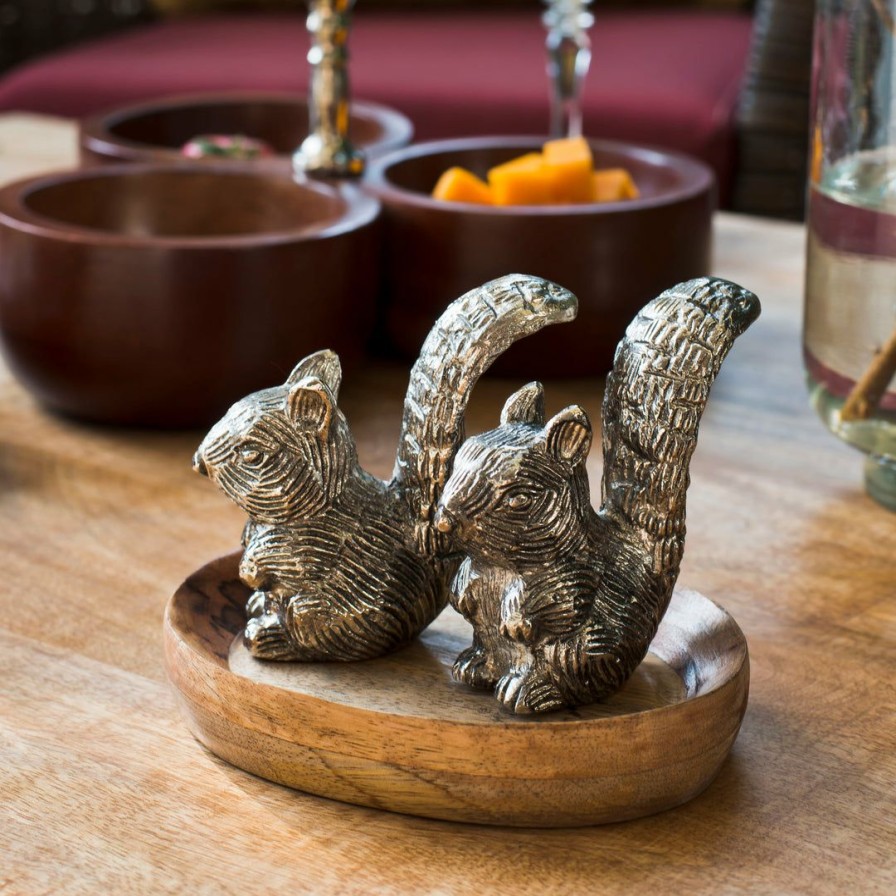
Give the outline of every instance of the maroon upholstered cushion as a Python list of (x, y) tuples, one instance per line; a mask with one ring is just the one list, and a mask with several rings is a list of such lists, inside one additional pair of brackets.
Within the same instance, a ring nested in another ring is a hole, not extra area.
[[(536, 6), (531, 11), (483, 12), (357, 12), (350, 45), (353, 92), (357, 97), (393, 105), (413, 119), (417, 139), (489, 133), (543, 133), (547, 125), (547, 86), (544, 70), (543, 31)], [(692, 11), (598, 12), (592, 33), (593, 61), (584, 96), (586, 133), (679, 149), (709, 161), (726, 184), (732, 168), (734, 111), (749, 46), (751, 18), (742, 13)], [(51, 55), (14, 70), (0, 81), (0, 110), (21, 109), (72, 116), (173, 93), (228, 89), (305, 89), (307, 38), (302, 15), (255, 14), (168, 20)]]

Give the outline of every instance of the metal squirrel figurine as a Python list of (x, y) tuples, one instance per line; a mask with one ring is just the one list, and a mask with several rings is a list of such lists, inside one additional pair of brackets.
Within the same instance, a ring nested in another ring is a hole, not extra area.
[(453, 677), (476, 688), (492, 689), (503, 706), (516, 713), (534, 713), (595, 702), (612, 694), (625, 682), (645, 656), (671, 598), (683, 552), (685, 536), (685, 498), (698, 426), (711, 386), (733, 342), (758, 317), (760, 305), (754, 294), (723, 280), (704, 278), (683, 283), (663, 293), (636, 316), (618, 347), (602, 408), (604, 461), (601, 510), (592, 510), (585, 462), (593, 438), (589, 419), (579, 406), (570, 406), (546, 422), (542, 386), (533, 382), (512, 395), (504, 407), (498, 428), (469, 439), (461, 448), (439, 503), (435, 526), (467, 554), (453, 585), (452, 603), (474, 626), (474, 643), (455, 660)]
[(462, 558), (448, 549), (448, 539), (434, 528), (433, 517), (456, 452), (463, 440), (463, 418), (469, 396), (479, 377), (512, 342), (549, 324), (573, 319), (578, 308), (574, 295), (552, 283), (522, 275), (508, 275), (471, 291), (454, 302), (434, 325), (411, 372), (393, 478), (387, 483), (362, 470), (348, 425), (336, 403), (342, 374), (337, 355), (325, 350), (301, 360), (283, 385), (255, 393), (236, 403), (205, 437), (194, 458), (194, 469), (210, 478), (250, 516), (244, 534), (240, 577), (255, 591), (248, 603), (244, 640), (253, 656), (271, 660), (358, 660), (382, 655), (412, 640), (447, 604), (451, 582)]

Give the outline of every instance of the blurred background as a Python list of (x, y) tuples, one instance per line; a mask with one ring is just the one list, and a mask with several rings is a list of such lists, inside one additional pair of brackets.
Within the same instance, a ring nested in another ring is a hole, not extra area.
[[(602, 0), (594, 6), (593, 58), (584, 93), (585, 134), (684, 151), (706, 161), (718, 176), (722, 207), (754, 214), (797, 219), (803, 217), (813, 3), (807, 0)], [(305, 6), (300, 0), (0, 0), (0, 111), (27, 111), (75, 118), (158, 96), (216, 90), (293, 90), (304, 96), (307, 85)], [(543, 5), (534, 0), (360, 0), (355, 9), (351, 43), (352, 92), (355, 99), (384, 102), (412, 119), (417, 140), (494, 133), (542, 134), (547, 126), (547, 86), (544, 73)]]

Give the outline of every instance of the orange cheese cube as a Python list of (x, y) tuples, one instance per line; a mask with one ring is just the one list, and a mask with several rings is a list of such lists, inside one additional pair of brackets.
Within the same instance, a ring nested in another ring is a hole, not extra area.
[(439, 200), (489, 205), (492, 204), (492, 196), (488, 185), (478, 177), (469, 171), (461, 167), (452, 167), (445, 171), (440, 177), (432, 192), (432, 197)]
[(543, 151), (544, 164), (552, 180), (553, 201), (559, 203), (579, 203), (592, 201), (593, 193), (593, 161), (591, 151), (587, 141), (583, 137), (551, 140), (544, 144)]
[(640, 195), (637, 187), (626, 169), (616, 168), (618, 169), (606, 169), (595, 171), (592, 176), (592, 200), (596, 202), (610, 202), (636, 198)]
[(553, 194), (552, 178), (545, 166), (541, 153), (534, 152), (524, 155), (492, 168), (488, 172), (488, 180), (494, 205), (534, 205), (551, 203)]

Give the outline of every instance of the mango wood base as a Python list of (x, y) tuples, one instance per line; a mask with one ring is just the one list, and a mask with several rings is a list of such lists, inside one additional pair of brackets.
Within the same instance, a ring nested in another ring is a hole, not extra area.
[(196, 739), (221, 758), (254, 774), (297, 789), (351, 803), (441, 819), (502, 825), (552, 827), (597, 824), (634, 818), (677, 806), (701, 792), (713, 780), (737, 735), (747, 703), (749, 668), (746, 639), (728, 613), (694, 591), (677, 590), (648, 656), (624, 689), (605, 704), (536, 718), (511, 716), (503, 711), (490, 694), (472, 691), (450, 680), (453, 657), (470, 642), (468, 625), (449, 608), (413, 645), (382, 659), (348, 664), (280, 664), (259, 662), (247, 654), (240, 639), (248, 590), (237, 578), (238, 553), (208, 563), (181, 586), (165, 610), (165, 664)]

